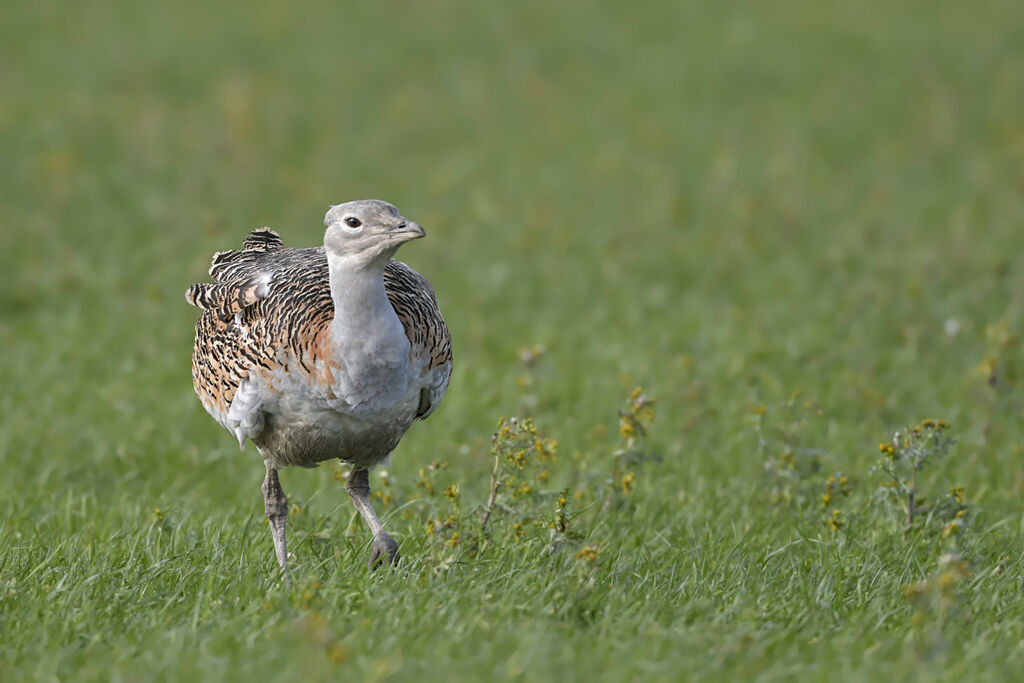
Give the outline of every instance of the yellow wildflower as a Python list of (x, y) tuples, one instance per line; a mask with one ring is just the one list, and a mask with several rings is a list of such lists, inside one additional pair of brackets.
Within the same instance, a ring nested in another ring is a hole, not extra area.
[(828, 523), (831, 529), (835, 532), (840, 530), (842, 526), (842, 522), (840, 520), (840, 512), (837, 508), (832, 511), (832, 516), (829, 518)]
[(599, 547), (595, 544), (591, 544), (581, 548), (576, 554), (574, 558), (588, 562), (592, 564), (596, 562), (599, 556)]
[(456, 503), (459, 496), (458, 484), (454, 483), (444, 488), (444, 494), (452, 504)]
[(952, 489), (951, 494), (957, 504), (963, 504), (965, 496), (963, 484), (958, 484)]

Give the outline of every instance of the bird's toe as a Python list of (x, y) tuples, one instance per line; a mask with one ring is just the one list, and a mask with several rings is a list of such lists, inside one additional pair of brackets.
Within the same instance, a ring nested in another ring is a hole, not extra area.
[(391, 566), (397, 563), (400, 558), (398, 551), (398, 543), (384, 531), (375, 536), (373, 540), (369, 562), (369, 568), (375, 569), (382, 565)]

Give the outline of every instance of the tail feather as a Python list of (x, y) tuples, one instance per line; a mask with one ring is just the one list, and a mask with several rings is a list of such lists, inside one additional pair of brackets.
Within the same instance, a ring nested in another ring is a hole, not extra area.
[(283, 248), (283, 241), (277, 232), (265, 227), (251, 232), (244, 241), (242, 250), (217, 251), (212, 258), (209, 274), (214, 280), (219, 282), (233, 279), (241, 272), (251, 270), (249, 265), (257, 261), (263, 253)]
[(252, 231), (243, 242), (243, 251), (256, 251), (263, 252), (283, 248), (283, 241), (278, 233), (268, 227), (266, 227)]

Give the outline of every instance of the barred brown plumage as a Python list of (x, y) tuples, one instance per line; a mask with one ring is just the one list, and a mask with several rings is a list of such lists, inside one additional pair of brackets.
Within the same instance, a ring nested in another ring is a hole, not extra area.
[(267, 468), (264, 495), (279, 564), (286, 571), (285, 524), (286, 502), (276, 471), (287, 465), (313, 466), (325, 459), (338, 458), (354, 465), (347, 490), (374, 534), (370, 565), (396, 559), (397, 544), (385, 533), (369, 503), (368, 470), (389, 455), (413, 420), (426, 418), (437, 408), (447, 388), (452, 366), (451, 339), (428, 280), (391, 256), (403, 242), (423, 236), (422, 229), (384, 201), (364, 200), (331, 207), (326, 216), (325, 247), (286, 248), (278, 234), (267, 227), (250, 233), (241, 250), (215, 253), (209, 272), (213, 282), (193, 284), (185, 295), (188, 302), (204, 310), (196, 325), (192, 371), (195, 390), (206, 410), (243, 444), (250, 438), (262, 453)]

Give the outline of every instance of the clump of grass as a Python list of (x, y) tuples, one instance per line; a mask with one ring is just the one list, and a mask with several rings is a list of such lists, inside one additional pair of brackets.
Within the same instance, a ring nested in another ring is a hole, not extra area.
[(632, 493), (637, 483), (636, 466), (652, 456), (647, 440), (647, 429), (655, 420), (655, 399), (646, 395), (641, 387), (637, 386), (630, 393), (625, 405), (619, 412), (619, 441), (613, 453), (613, 466), (612, 475), (602, 505), (602, 510), (608, 510), (616, 495)]
[(426, 498), (445, 502), (439, 503), (444, 509), (433, 508), (432, 516), (427, 519), (424, 526), (426, 533), (443, 545), (452, 548), (460, 545), (464, 540), (459, 530), (460, 507), (459, 503), (460, 493), (456, 482), (445, 484), (439, 481), (440, 475), (448, 469), (448, 463), (443, 461), (435, 461), (426, 467), (420, 468), (415, 483), (416, 488), (420, 489)]
[(928, 510), (925, 497), (919, 494), (919, 472), (930, 463), (947, 456), (955, 441), (944, 434), (949, 426), (945, 419), (936, 420), (928, 418), (909, 428), (896, 432), (886, 441), (879, 444), (879, 450), (882, 455), (875, 468), (885, 473), (889, 479), (880, 485), (876, 493), (877, 498), (890, 505), (894, 504), (902, 508), (907, 528), (913, 526), (916, 516)]
[(481, 506), (469, 507), (463, 506), (462, 493), (457, 482), (442, 483), (439, 476), (448, 468), (445, 462), (436, 462), (420, 470), (416, 484), (426, 499), (435, 501), (424, 526), (426, 532), (435, 542), (437, 566), (448, 566), (453, 549), (477, 555), (489, 547), (502, 547), (508, 544), (540, 540), (545, 535), (552, 545), (568, 535), (571, 518), (569, 511), (569, 489), (549, 490), (550, 466), (557, 460), (558, 443), (554, 438), (541, 434), (531, 418), (501, 418), (492, 438), (490, 480), (487, 499)]
[[(439, 481), (439, 475), (447, 469), (447, 464), (439, 461), (420, 469), (415, 485), (426, 499), (434, 501), (424, 526), (426, 533), (433, 539), (437, 566), (449, 566), (453, 548), (476, 555), (491, 547), (496, 549), (519, 543), (543, 545), (551, 554), (566, 540), (576, 542), (590, 535), (593, 529), (573, 529), (577, 516), (571, 510), (573, 502), (585, 499), (587, 494), (567, 486), (553, 487), (552, 469), (558, 458), (558, 440), (539, 431), (533, 418), (499, 418), (498, 427), (491, 440), (489, 481), (486, 500), (478, 506), (464, 506), (459, 484)], [(651, 455), (646, 441), (648, 428), (654, 419), (654, 401), (638, 387), (631, 392), (619, 414), (619, 437), (615, 448), (612, 479), (607, 483), (601, 510), (606, 510), (615, 496), (630, 495), (637, 483), (635, 464)], [(577, 552), (576, 558), (595, 565), (601, 543), (591, 543)]]
[(848, 478), (846, 474), (840, 470), (828, 477), (825, 484), (824, 492), (821, 497), (821, 505), (827, 510), (832, 510), (826, 517), (826, 522), (832, 531), (838, 532), (843, 526), (842, 516), (840, 508), (836, 507), (838, 498), (844, 498), (849, 495)]
[(558, 442), (554, 439), (539, 433), (532, 419), (500, 418), (498, 428), (492, 438), (490, 479), (488, 499), (483, 509), (480, 525), (481, 532), (486, 534), (494, 511), (499, 508), (509, 512), (517, 512), (519, 517), (518, 526), (513, 529), (516, 541), (522, 537), (523, 522), (533, 521), (531, 502), (536, 499), (540, 486), (548, 481), (550, 474), (549, 466), (557, 459)]

